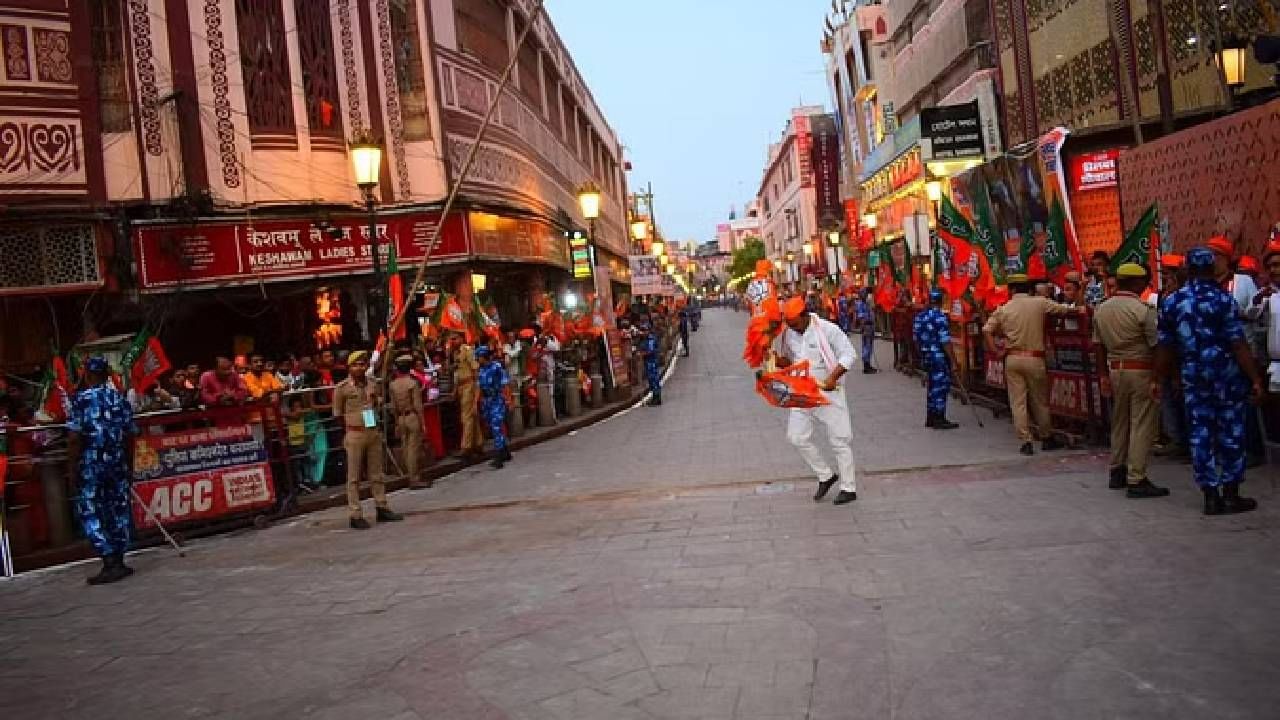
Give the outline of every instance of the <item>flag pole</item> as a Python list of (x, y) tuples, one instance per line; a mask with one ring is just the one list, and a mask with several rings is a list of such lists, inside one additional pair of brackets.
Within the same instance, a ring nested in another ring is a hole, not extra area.
[[(510, 53), (510, 59), (499, 80), (497, 88), (490, 101), (489, 106), (466, 157), (457, 174), (441, 211), (440, 219), (432, 233), (426, 247), (426, 252), (416, 274), (414, 281), (406, 290), (405, 307), (414, 290), (423, 283), (431, 254), (438, 243), (449, 215), (457, 199), (462, 185), (474, 164), (482, 141), (488, 130), (515, 68), (520, 51), (544, 8), (545, 0), (537, 0), (526, 19), (525, 25)], [(407, 313), (403, 311), (388, 330), (388, 339), (403, 325)], [(382, 382), (386, 383), (390, 364), (384, 360), (379, 370)]]

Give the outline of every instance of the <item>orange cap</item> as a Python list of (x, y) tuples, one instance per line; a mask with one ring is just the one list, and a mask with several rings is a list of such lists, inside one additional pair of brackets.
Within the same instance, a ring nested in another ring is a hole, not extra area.
[(1249, 272), (1256, 273), (1260, 272), (1261, 267), (1257, 259), (1250, 255), (1246, 255), (1241, 257), (1238, 263), (1238, 270), (1242, 272)]
[(807, 312), (807, 307), (803, 297), (797, 296), (789, 299), (783, 306), (783, 315), (785, 320), (793, 320), (799, 318)]
[(1177, 269), (1182, 268), (1185, 264), (1185, 259), (1183, 255), (1170, 253), (1168, 254), (1164, 254), (1161, 259), (1161, 267), (1167, 269)]
[(1206, 244), (1209, 249), (1217, 253), (1230, 257), (1234, 257), (1234, 244), (1230, 239), (1222, 235), (1211, 237)]

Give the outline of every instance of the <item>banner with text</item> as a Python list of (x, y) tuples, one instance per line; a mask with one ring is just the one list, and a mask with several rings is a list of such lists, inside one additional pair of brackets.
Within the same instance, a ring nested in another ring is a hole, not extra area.
[(275, 490), (264, 444), (247, 423), (225, 427), (204, 428), (137, 437), (134, 451), (134, 488), (143, 505), (134, 502), (133, 513), (136, 526), (143, 529), (156, 527), (153, 518), (164, 524), (210, 519), (271, 506), (275, 500)]
[(629, 260), (632, 287), (631, 291), (633, 296), (650, 295), (661, 295), (665, 293), (664, 274), (660, 266), (658, 258), (648, 255), (630, 255)]

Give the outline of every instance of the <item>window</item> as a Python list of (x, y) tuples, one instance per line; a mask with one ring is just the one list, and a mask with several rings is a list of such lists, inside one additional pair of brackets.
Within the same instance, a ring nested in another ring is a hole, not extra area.
[(564, 108), (570, 105), (564, 101), (564, 90), (560, 85), (551, 65), (547, 62), (544, 66), (544, 76), (546, 80), (547, 88), (549, 124), (554, 135), (563, 142), (565, 138), (563, 123)]
[(122, 0), (100, 0), (93, 4), (92, 47), (93, 61), (96, 72), (102, 127), (103, 133), (126, 132), (131, 128), (131, 110), (127, 80), (127, 68), (124, 41)]
[(502, 73), (510, 59), (507, 10), (503, 3), (498, 0), (455, 0), (455, 16), (460, 51), (474, 56), (485, 66), (496, 73)]
[(258, 145), (263, 136), (273, 136), (278, 139), (288, 136), (296, 143), (291, 80), (281, 4), (279, 0), (236, 0), (236, 8), (240, 53), (250, 130), (254, 143)]
[[(405, 140), (412, 141), (425, 140), (430, 138), (426, 85), (419, 28), (420, 16), (416, 0), (389, 0), (389, 10), (393, 49), (395, 56), (395, 68)], [(326, 2), (321, 5), (321, 12), (328, 12)]]
[[(519, 89), (520, 93), (529, 103), (540, 118), (545, 116), (540, 67), (540, 52), (535, 34), (531, 31), (519, 50), (518, 71)], [(517, 21), (516, 37), (519, 38), (524, 29), (524, 22)]]
[(344, 135), (341, 117), (339, 88), (336, 70), (329, 9), (327, 3), (295, 2), (295, 8), (305, 104), (309, 129), (312, 136), (343, 139)]

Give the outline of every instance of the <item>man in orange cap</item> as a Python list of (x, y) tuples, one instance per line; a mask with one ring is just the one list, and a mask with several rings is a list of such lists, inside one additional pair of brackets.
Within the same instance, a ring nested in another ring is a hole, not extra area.
[[(1247, 255), (1236, 261), (1234, 243), (1227, 236), (1219, 235), (1210, 239), (1206, 245), (1214, 254), (1214, 269), (1216, 279), (1235, 301), (1238, 317), (1243, 323), (1246, 344), (1255, 355), (1265, 330), (1258, 324), (1256, 315), (1251, 317), (1252, 302), (1259, 292), (1254, 277), (1248, 271)], [(1256, 412), (1246, 411), (1245, 416), (1246, 429), (1245, 450), (1248, 458), (1247, 467), (1256, 467), (1262, 463), (1264, 450), (1261, 427)]]
[[(791, 409), (787, 431), (788, 440), (795, 446), (817, 476), (818, 486), (813, 500), (820, 502), (838, 481), (841, 487), (834, 504), (843, 505), (856, 500), (856, 482), (851, 423), (842, 378), (857, 360), (853, 346), (838, 326), (807, 311), (804, 297), (793, 297), (783, 305), (783, 313), (787, 328), (776, 341), (778, 365), (784, 368), (798, 361), (808, 361), (811, 375), (817, 380), (829, 404), (811, 409)], [(812, 439), (816, 425), (823, 426), (839, 471), (833, 471)]]

